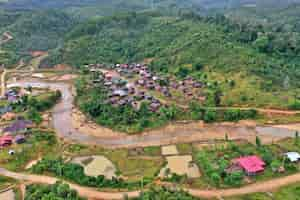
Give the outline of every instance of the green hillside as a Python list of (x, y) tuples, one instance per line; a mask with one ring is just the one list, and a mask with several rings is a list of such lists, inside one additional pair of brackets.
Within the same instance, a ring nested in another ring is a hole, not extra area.
[(1, 20), (0, 26), (0, 30), (11, 24), (15, 23), (15, 22), (21, 15), (21, 13), (17, 12), (11, 12), (5, 11), (0, 9), (0, 22)]
[(139, 11), (163, 9), (167, 11), (175, 9), (187, 9), (200, 10), (203, 6), (196, 0), (187, 0), (183, 1), (179, 0), (11, 0), (2, 6), (6, 9), (13, 10), (39, 10), (58, 9), (63, 10), (74, 15), (82, 17), (82, 18), (100, 16), (109, 16), (121, 12)]
[(3, 6), (10, 9), (36, 9), (63, 8), (78, 7), (76, 8), (87, 6), (97, 6), (102, 5), (110, 7), (121, 4), (126, 5), (131, 5), (130, 8), (141, 5), (144, 6), (148, 6), (152, 4), (155, 6), (162, 6), (172, 4), (176, 4), (181, 7), (186, 5), (191, 6), (191, 5), (195, 6), (204, 7), (208, 9), (223, 8), (227, 8), (244, 7), (242, 6), (251, 7), (285, 7), (291, 4), (300, 2), (299, 0), (288, 0), (290, 1), (282, 0), (184, 0), (186, 1), (178, 0), (0, 0), (0, 2), (7, 2)]
[[(4, 11), (0, 13), (1, 22), (4, 18), (5, 24), (1, 24), (0, 29), (0, 34), (6, 31), (10, 32), (14, 38), (14, 39), (3, 45), (2, 51), (4, 51), (11, 56), (4, 61), (0, 61), (6, 64), (14, 64), (19, 61), (20, 58), (28, 55), (30, 51), (43, 50), (48, 51), (46, 50), (52, 49), (62, 44), (64, 35), (77, 23), (77, 20), (63, 12), (58, 11), (14, 12)], [(6, 19), (10, 21), (5, 20)]]
[(18, 38), (10, 45), (15, 47), (18, 51), (29, 50), (45, 50), (53, 48), (57, 46), (63, 40), (62, 36), (66, 33), (72, 28), (75, 23), (74, 19), (68, 15), (62, 12), (56, 11), (44, 11), (42, 12), (28, 12), (23, 14), (17, 21), (6, 28), (6, 29), (12, 33), (15, 38)]
[(216, 24), (216, 20), (212, 20), (190, 16), (180, 17), (167, 17), (154, 13), (146, 13), (142, 14), (132, 14), (96, 19), (77, 27), (68, 35), (64, 48), (55, 54), (55, 61), (65, 62), (78, 67), (87, 63), (113, 63), (151, 61), (152, 69), (162, 74), (173, 75), (180, 79), (190, 75), (201, 81), (205, 82), (213, 88), (221, 88), (224, 95), (222, 105), (242, 105), (278, 107), (287, 107), (295, 101), (296, 90), (299, 86), (298, 82), (300, 75), (297, 59), (294, 55), (289, 59), (274, 52), (265, 52), (260, 49), (263, 38), (259, 37), (253, 42), (241, 42), (236, 36), (241, 34), (233, 29), (229, 33), (226, 25)]

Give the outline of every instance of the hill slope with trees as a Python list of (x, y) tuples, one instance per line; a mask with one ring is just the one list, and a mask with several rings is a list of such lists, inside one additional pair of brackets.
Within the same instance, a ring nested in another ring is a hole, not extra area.
[(124, 63), (150, 61), (151, 68), (158, 73), (166, 75), (173, 75), (180, 79), (191, 76), (215, 88), (223, 89), (223, 105), (239, 105), (281, 107), (287, 107), (295, 101), (300, 73), (298, 66), (299, 56), (299, 48), (288, 48), (280, 50), (267, 31), (262, 28), (256, 27), (252, 29), (245, 27), (240, 28), (239, 24), (232, 23), (222, 16), (213, 18), (207, 17), (203, 18), (193, 15), (189, 15), (178, 17), (163, 16), (157, 13), (134, 13), (92, 20), (76, 27), (66, 38), (65, 46), (54, 53), (55, 61), (64, 62), (78, 67), (90, 63)]
[(59, 11), (34, 11), (30, 12), (26, 11), (19, 12), (7, 11), (2, 10), (0, 13), (0, 18), (4, 23), (0, 25), (0, 34), (1, 34), (7, 31), (12, 35), (14, 39), (10, 41), (3, 45), (2, 50), (5, 52), (6, 56), (2, 56), (8, 58), (0, 61), (1, 62), (7, 65), (15, 64), (23, 57), (28, 57), (31, 51), (46, 51), (50, 49), (56, 48), (58, 46), (62, 45), (64, 36), (78, 21), (71, 16), (63, 12)]
[(156, 6), (175, 4), (182, 7), (182, 5), (191, 5), (208, 8), (232, 8), (252, 5), (256, 5), (258, 7), (285, 7), (291, 4), (300, 2), (299, 0), (288, 0), (290, 1), (282, 0), (229, 0), (189, 0), (185, 1), (177, 0), (145, 0), (141, 1), (133, 0), (115, 0), (111, 1), (105, 0), (8, 0), (3, 6), (10, 9), (33, 9), (64, 8), (73, 7), (96, 6), (102, 5), (107, 6), (112, 6), (120, 4), (126, 4), (126, 1), (129, 2), (130, 7), (132, 8), (137, 5), (141, 5), (144, 7), (148, 7), (153, 5)]

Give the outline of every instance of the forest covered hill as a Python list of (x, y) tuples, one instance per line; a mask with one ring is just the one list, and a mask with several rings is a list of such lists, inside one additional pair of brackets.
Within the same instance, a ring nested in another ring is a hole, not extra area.
[[(215, 85), (226, 93), (223, 99), (223, 105), (244, 104), (275, 107), (287, 107), (295, 102), (295, 97), (299, 96), (299, 89), (300, 70), (299, 66), (300, 52), (299, 6), (290, 6), (278, 8), (265, 8), (264, 11), (251, 7), (235, 8), (224, 11), (207, 13), (203, 14), (202, 8), (192, 5), (206, 5), (211, 1), (189, 0), (184, 5), (181, 1), (175, 0), (153, 1), (156, 9), (152, 9), (150, 1), (123, 0), (109, 1), (92, 1), (52, 1), (61, 4), (65, 2), (65, 6), (54, 6), (56, 10), (24, 10), (15, 11), (4, 9), (0, 10), (0, 18), (4, 21), (0, 25), (0, 32), (9, 31), (15, 39), (4, 45), (0, 53), (0, 62), (9, 65), (15, 64), (30, 51), (40, 50), (49, 51), (50, 56), (43, 62), (43, 66), (49, 67), (61, 63), (66, 63), (78, 68), (87, 63), (95, 63), (140, 62), (147, 61), (156, 72), (166, 75), (173, 75), (180, 79), (190, 75), (210, 85)], [(43, 6), (48, 1), (33, 1)], [(237, 1), (244, 4), (255, 1)], [(199, 9), (188, 9), (188, 5)], [(93, 7), (95, 3), (101, 8)], [(216, 3), (225, 1), (212, 1)], [(236, 83), (232, 89), (232, 83)], [(26, 0), (17, 0), (21, 2)]]
[[(285, 105), (294, 101), (294, 96), (288, 95), (279, 96), (270, 101), (270, 97), (276, 93), (293, 93), (299, 86), (300, 71), (298, 66), (300, 49), (298, 45), (300, 40), (298, 36), (295, 46), (289, 46), (287, 42), (282, 44), (273, 38), (282, 33), (273, 33), (274, 37), (270, 36), (269, 30), (253, 26), (252, 29), (240, 29), (239, 24), (235, 24), (224, 18), (203, 18), (192, 15), (177, 17), (164, 16), (154, 12), (148, 13), (134, 13), (91, 20), (78, 26), (67, 35), (64, 47), (54, 52), (52, 58), (48, 62), (64, 62), (77, 67), (90, 63), (120, 63), (150, 61), (152, 69), (161, 74), (175, 75), (179, 79), (190, 75), (197, 79), (218, 85), (231, 94), (225, 96), (236, 96), (230, 99), (224, 99), (224, 104), (228, 105), (237, 103), (266, 102), (274, 101), (274, 106), (284, 103)], [(227, 83), (232, 80), (238, 85), (233, 90)]]
[(23, 56), (27, 57), (30, 51), (35, 51), (40, 50), (44, 51), (55, 48), (63, 43), (63, 39), (65, 34), (78, 23), (76, 18), (61, 11), (55, 11), (51, 10), (43, 11), (30, 11), (32, 12), (25, 11), (17, 12), (9, 11), (5, 11), (1, 10), (0, 13), (0, 19), (5, 23), (1, 23), (0, 28), (0, 34), (8, 31), (12, 35), (14, 39), (7, 43), (2, 46), (2, 53), (5, 52), (5, 56), (0, 54), (0, 59), (6, 57), (3, 63), (7, 65), (16, 64)]
[(300, 3), (300, 0), (187, 0), (183, 1), (179, 0), (116, 0), (112, 1), (106, 0), (8, 0), (3, 6), (10, 9), (35, 9), (64, 8), (73, 7), (96, 6), (104, 8), (105, 7), (113, 7), (117, 8), (118, 5), (131, 5), (128, 7), (135, 8), (148, 8), (153, 6), (158, 7), (164, 5), (176, 5), (180, 7), (185, 6), (191, 7), (191, 5), (206, 8), (233, 8), (246, 6), (247, 7), (260, 7), (258, 8), (267, 7), (285, 7), (291, 4)]

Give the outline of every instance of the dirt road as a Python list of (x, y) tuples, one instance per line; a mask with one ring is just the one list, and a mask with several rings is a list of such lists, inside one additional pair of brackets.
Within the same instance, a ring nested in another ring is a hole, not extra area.
[[(79, 194), (81, 196), (86, 197), (90, 199), (112, 200), (119, 200), (124, 199), (125, 195), (131, 198), (133, 198), (138, 197), (140, 193), (139, 191), (127, 192), (102, 192), (98, 191), (94, 188), (83, 187), (78, 185), (66, 182), (66, 183), (70, 185), (71, 188), (76, 190)], [(25, 174), (19, 173), (10, 172), (10, 171), (0, 168), (0, 174), (7, 177), (22, 181), (28, 181), (32, 183), (49, 184), (53, 184), (59, 180), (59, 179), (52, 177), (36, 175)]]
[(4, 69), (1, 75), (1, 95), (2, 97), (5, 96), (6, 87), (5, 83), (6, 85), (6, 80), (5, 79), (7, 71)]
[(0, 45), (1, 45), (13, 39), (13, 37), (10, 33), (6, 32), (5, 32), (2, 34), (4, 38), (3, 40), (0, 40)]
[[(298, 174), (291, 175), (284, 177), (273, 179), (268, 181), (260, 182), (242, 187), (234, 189), (207, 190), (189, 189), (184, 189), (192, 195), (196, 197), (205, 198), (211, 199), (211, 198), (232, 196), (241, 195), (259, 192), (268, 192), (273, 191), (281, 187), (289, 185), (300, 181), (300, 173), (296, 173)], [(94, 188), (90, 188), (77, 185), (66, 182), (70, 185), (71, 188), (77, 190), (80, 196), (81, 196), (93, 199), (109, 200), (120, 199), (124, 199), (125, 195), (131, 198), (138, 197), (141, 191), (125, 192), (104, 192), (98, 191)], [(38, 175), (33, 175), (18, 173), (11, 172), (7, 170), (0, 168), (0, 174), (4, 176), (16, 179), (16, 180), (27, 181), (34, 183), (49, 184), (53, 184), (60, 179), (51, 177)]]

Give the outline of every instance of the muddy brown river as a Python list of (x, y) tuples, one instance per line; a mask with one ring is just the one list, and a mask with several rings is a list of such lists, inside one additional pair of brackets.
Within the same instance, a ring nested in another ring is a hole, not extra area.
[(114, 137), (105, 137), (101, 136), (101, 131), (99, 131), (99, 135), (93, 135), (81, 129), (81, 131), (77, 130), (73, 125), (72, 120), (72, 111), (74, 98), (71, 92), (71, 85), (61, 82), (51, 83), (53, 82), (29, 81), (21, 81), (15, 83), (9, 84), (8, 87), (20, 86), (27, 87), (49, 88), (53, 90), (60, 90), (62, 94), (62, 99), (54, 108), (52, 114), (53, 120), (53, 126), (60, 138), (69, 141), (86, 144), (99, 145), (109, 148), (124, 148), (122, 147), (130, 148), (170, 144), (184, 142), (207, 142), (219, 139), (224, 139), (225, 134), (229, 135), (230, 139), (243, 139), (254, 140), (257, 135), (268, 138), (269, 140), (285, 138), (286, 137), (293, 137), (296, 130), (292, 130), (288, 128), (282, 128), (271, 126), (258, 126), (254, 127), (242, 125), (226, 125), (216, 124), (201, 126), (198, 123), (184, 124), (175, 123), (175, 125), (171, 125), (157, 130), (153, 130), (136, 135), (126, 135), (125, 133)]

